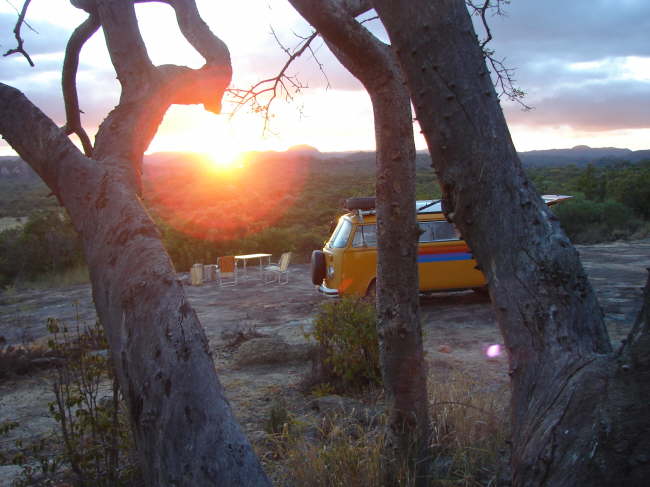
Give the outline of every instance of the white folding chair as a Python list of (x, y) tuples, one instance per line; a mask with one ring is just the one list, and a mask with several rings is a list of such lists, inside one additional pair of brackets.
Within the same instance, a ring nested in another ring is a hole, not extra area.
[(281, 256), (278, 262), (267, 265), (264, 269), (265, 283), (273, 283), (284, 284), (288, 283), (288, 268), (291, 256), (291, 252), (284, 252)]

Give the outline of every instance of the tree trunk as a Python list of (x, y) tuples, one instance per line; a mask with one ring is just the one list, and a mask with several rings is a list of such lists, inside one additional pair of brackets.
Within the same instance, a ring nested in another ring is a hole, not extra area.
[(206, 338), (195, 313), (187, 301), (180, 283), (160, 240), (158, 231), (132, 190), (118, 171), (83, 156), (54, 124), (15, 89), (0, 83), (0, 132), (21, 157), (29, 162), (67, 209), (74, 224), (82, 237), (93, 286), (93, 295), (99, 318), (107, 333), (114, 365), (128, 404), (136, 443), (148, 485), (269, 485), (267, 480), (251, 447), (234, 418), (216, 374)]
[(415, 214), (415, 152), (409, 94), (404, 86), (402, 74), (394, 53), (354, 19), (355, 14), (362, 13), (365, 2), (334, 0), (324, 2), (309, 0), (291, 0), (292, 4), (319, 32), (342, 64), (360, 80), (370, 95), (373, 106), (377, 147), (377, 175), (376, 190), (378, 233), (377, 308), (381, 369), (389, 410), (394, 452), (404, 459), (408, 457), (416, 466), (419, 483), (425, 482), (428, 459), (430, 432), (426, 378), (426, 366), (423, 352), (418, 297), (417, 249), (419, 233)]
[[(83, 241), (97, 312), (108, 338), (113, 365), (128, 406), (135, 441), (148, 486), (270, 485), (249, 443), (235, 419), (216, 374), (205, 334), (183, 291), (157, 230), (139, 199), (142, 155), (171, 103), (201, 103), (216, 111), (232, 73), (227, 46), (212, 34), (200, 18), (193, 0), (167, 0), (176, 11), (184, 37), (206, 58), (206, 65), (197, 70), (176, 66), (152, 66), (140, 35), (132, 0), (87, 0), (74, 3), (90, 13), (89, 19), (74, 32), (67, 54), (63, 79), (68, 126), (64, 133), (17, 90), (0, 83), (0, 134), (41, 177), (65, 208)], [(80, 48), (100, 23), (102, 27), (111, 59), (122, 87), (120, 102), (101, 125), (92, 148), (86, 139), (84, 148), (94, 159), (84, 157), (66, 136), (66, 132), (84, 133), (79, 121), (77, 93), (73, 86)]]
[(488, 280), (492, 303), (509, 355), (512, 386), (512, 465), (514, 485), (639, 485), (650, 474), (648, 376), (648, 351), (639, 344), (647, 342), (648, 325), (641, 329), (619, 353), (613, 353), (597, 300), (582, 268), (577, 253), (525, 175), (512, 142), (464, 1), (456, 0), (397, 2), (373, 0), (403, 67), (417, 115), (429, 147), (435, 169), (442, 186), (447, 217), (454, 222), (468, 242)]

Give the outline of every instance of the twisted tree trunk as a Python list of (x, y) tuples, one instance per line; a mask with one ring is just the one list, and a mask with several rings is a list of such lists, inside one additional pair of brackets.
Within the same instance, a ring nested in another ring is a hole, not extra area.
[(420, 485), (426, 482), (429, 454), (430, 429), (426, 377), (419, 312), (417, 250), (419, 232), (416, 220), (415, 201), (415, 152), (409, 94), (404, 86), (403, 76), (394, 53), (356, 20), (355, 16), (369, 8), (368, 2), (353, 0), (329, 0), (325, 2), (310, 0), (290, 0), (294, 6), (319, 32), (338, 59), (364, 86), (370, 95), (373, 106), (377, 147), (377, 171), (376, 194), (378, 237), (377, 293), (376, 298), (381, 369), (390, 415), (389, 423), (393, 441), (391, 447), (398, 457), (412, 462)]
[[(207, 61), (204, 67), (197, 70), (176, 66), (154, 67), (150, 61), (138, 29), (132, 0), (77, 0), (73, 3), (89, 12), (89, 19), (74, 34), (67, 54), (63, 79), (68, 122), (65, 130), (60, 129), (17, 90), (0, 83), (0, 133), (18, 154), (38, 173), (67, 210), (82, 239), (97, 312), (108, 338), (113, 363), (129, 409), (133, 433), (148, 486), (270, 485), (266, 475), (231, 410), (217, 376), (205, 334), (184, 293), (155, 226), (139, 199), (142, 155), (154, 135), (168, 107), (173, 103), (201, 103), (216, 112), (231, 75), (230, 60), (227, 48), (200, 19), (193, 0), (166, 0), (176, 11), (181, 31)], [(85, 139), (84, 148), (93, 158), (86, 157), (66, 138), (66, 133), (82, 133), (74, 81), (79, 51), (98, 26), (102, 26), (111, 58), (122, 86), (121, 101), (101, 125), (92, 148)]]
[(463, 0), (393, 2), (386, 0), (372, 0), (387, 30), (405, 72), (418, 119), (422, 127), (443, 189), (446, 212), (466, 238), (488, 280), (492, 302), (509, 355), (512, 386), (512, 464), (514, 485), (608, 485), (644, 485), (650, 472), (650, 356), (647, 313), (621, 350), (613, 352), (597, 300), (583, 270), (578, 255), (553, 216), (526, 178), (514, 147)]

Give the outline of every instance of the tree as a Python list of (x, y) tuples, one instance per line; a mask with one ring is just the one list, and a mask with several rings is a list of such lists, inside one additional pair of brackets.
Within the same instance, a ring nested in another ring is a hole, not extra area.
[(372, 100), (375, 125), (377, 160), (376, 200), (378, 228), (378, 263), (376, 287), (376, 298), (381, 369), (390, 414), (389, 423), (393, 443), (389, 446), (403, 461), (410, 457), (420, 484), (426, 483), (430, 434), (426, 377), (418, 299), (417, 249), (419, 232), (416, 220), (415, 201), (415, 148), (413, 136), (410, 96), (404, 86), (403, 77), (394, 52), (365, 28), (355, 17), (369, 9), (369, 2), (354, 0), (289, 0), (299, 13), (317, 29), (340, 62), (364, 85)]
[[(194, 0), (165, 0), (175, 11), (182, 34), (207, 62), (197, 71), (181, 66), (153, 66), (139, 32), (133, 0), (72, 0), (72, 4), (88, 12), (88, 19), (74, 31), (68, 43), (64, 65), (63, 88), (68, 121), (61, 130), (16, 89), (0, 83), (0, 134), (41, 177), (68, 212), (83, 241), (97, 312), (109, 341), (113, 363), (128, 406), (132, 427), (145, 477), (149, 485), (269, 485), (267, 479), (249, 443), (233, 415), (215, 371), (205, 335), (196, 314), (188, 302), (156, 228), (139, 199), (142, 156), (170, 104), (203, 104), (207, 109), (219, 113), (221, 97), (232, 76), (228, 47), (210, 31), (199, 15)], [(101, 25), (122, 90), (119, 104), (100, 125), (93, 147), (81, 128), (75, 83), (79, 50)], [(85, 156), (67, 138), (68, 133), (77, 133), (84, 142)], [(28, 4), (26, 0), (17, 25), (21, 25)]]
[(513, 145), (464, 0), (394, 2), (389, 0), (372, 0), (391, 40), (405, 74), (417, 117), (423, 130), (443, 192), (445, 211), (470, 245), (489, 282), (491, 300), (509, 354), (512, 395), (512, 475), (513, 485), (645, 485), (650, 474), (650, 327), (648, 293), (644, 309), (626, 342), (614, 352), (605, 327), (600, 308), (574, 249), (526, 177)]

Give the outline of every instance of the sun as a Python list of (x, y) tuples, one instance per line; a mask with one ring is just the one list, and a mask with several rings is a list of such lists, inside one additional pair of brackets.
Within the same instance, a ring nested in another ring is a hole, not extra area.
[(228, 138), (219, 138), (218, 140), (214, 140), (214, 147), (208, 148), (204, 152), (209, 162), (214, 165), (216, 169), (231, 169), (241, 165), (242, 154), (242, 150), (236, 143), (232, 143)]
[(197, 106), (184, 107), (175, 105), (169, 110), (154, 139), (148, 148), (147, 153), (166, 151), (183, 152), (191, 152), (204, 155), (206, 161), (216, 169), (222, 170), (236, 167), (241, 164), (241, 154), (251, 149), (247, 145), (246, 130), (242, 131), (241, 127), (235, 128), (228, 116), (212, 114)]

